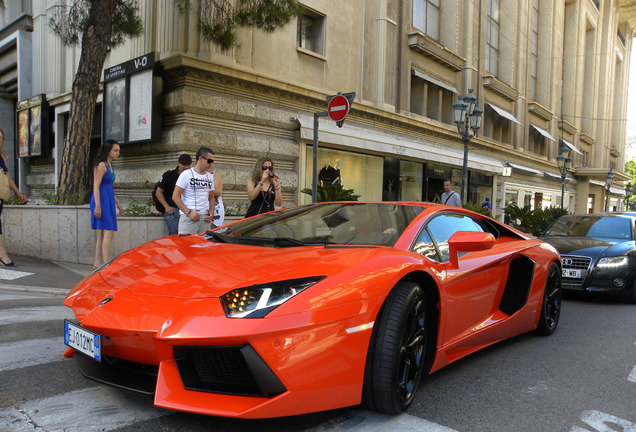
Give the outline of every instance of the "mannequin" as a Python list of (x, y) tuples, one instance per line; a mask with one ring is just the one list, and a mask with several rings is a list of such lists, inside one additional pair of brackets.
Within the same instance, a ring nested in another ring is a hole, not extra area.
[(334, 186), (340, 184), (340, 170), (338, 167), (340, 162), (339, 158), (336, 162), (336, 167), (331, 166), (331, 159), (327, 157), (326, 161), (325, 166), (320, 170), (318, 178), (319, 178), (320, 185), (324, 187), (329, 186)]

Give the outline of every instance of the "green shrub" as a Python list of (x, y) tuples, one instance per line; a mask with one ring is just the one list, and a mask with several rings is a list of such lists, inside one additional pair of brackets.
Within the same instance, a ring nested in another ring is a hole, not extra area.
[[(354, 189), (344, 189), (342, 185), (337, 185), (333, 186), (317, 186), (317, 202), (343, 201), (357, 201), (361, 195), (355, 194)], [(305, 194), (312, 195), (312, 188), (305, 188), (300, 191)]]
[(139, 201), (133, 198), (126, 208), (125, 207), (124, 216), (133, 217), (159, 216), (159, 213), (154, 210), (152, 199), (148, 199), (142, 202)]

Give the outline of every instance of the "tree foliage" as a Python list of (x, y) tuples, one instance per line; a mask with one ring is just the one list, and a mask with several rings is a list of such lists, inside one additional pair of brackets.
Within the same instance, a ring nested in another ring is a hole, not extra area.
[[(97, 0), (77, 0), (68, 5), (58, 3), (54, 7), (54, 11), (49, 21), (49, 26), (61, 39), (65, 45), (75, 45), (79, 43), (87, 30), (91, 29), (94, 24), (90, 21), (93, 5)], [(128, 37), (141, 35), (143, 29), (143, 24), (138, 14), (138, 0), (106, 0), (113, 4), (112, 22), (109, 46), (113, 48), (122, 44)]]
[[(268, 32), (272, 32), (287, 25), (292, 19), (301, 15), (303, 10), (298, 0), (237, 0), (233, 3), (229, 0), (201, 0), (198, 13), (198, 28), (203, 38), (219, 45), (222, 49), (227, 50), (236, 42), (236, 27), (253, 27)], [(186, 13), (192, 9), (192, 0), (174, 0), (181, 13)]]

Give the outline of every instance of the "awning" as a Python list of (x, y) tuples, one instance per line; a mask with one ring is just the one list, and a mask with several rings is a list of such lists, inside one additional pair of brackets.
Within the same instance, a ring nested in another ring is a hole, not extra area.
[(543, 136), (553, 141), (557, 142), (557, 140), (547, 131), (532, 124), (530, 126), (533, 128)]
[(518, 120), (510, 113), (490, 103), (486, 103), (486, 105), (491, 107), (498, 115), (518, 124), (521, 125), (522, 123)]
[(417, 76), (417, 77), (430, 82), (438, 86), (446, 89), (454, 93), (457, 93), (457, 89), (454, 87), (446, 83), (420, 71), (415, 69), (411, 69), (413, 75)]
[(612, 187), (610, 187), (610, 194), (613, 195), (617, 195), (624, 196), (626, 195), (626, 191), (623, 189)]
[[(327, 119), (319, 122), (318, 138), (320, 143), (340, 146), (357, 151), (366, 150), (376, 153), (392, 154), (398, 157), (405, 157), (438, 163), (450, 166), (461, 166), (463, 159), (463, 149), (450, 147), (436, 142), (412, 138), (401, 138), (394, 135), (384, 135), (373, 129), (355, 127), (350, 124), (345, 123), (341, 129), (334, 122)], [(481, 155), (475, 152), (469, 152), (467, 164), (470, 169), (482, 171), (491, 174), (501, 175), (503, 163), (492, 158)], [(295, 118), (300, 124), (300, 138), (306, 140), (313, 141), (313, 118)]]
[(583, 153), (571, 143), (563, 139), (558, 140), (563, 144), (565, 145), (573, 151), (577, 153), (582, 155)]
[(511, 168), (516, 169), (523, 171), (534, 174), (542, 174), (543, 172), (539, 170), (521, 165), (516, 164), (508, 162), (507, 166), (513, 167)]
[(558, 175), (548, 172), (543, 172), (543, 173), (546, 177), (550, 177), (555, 178), (560, 180), (562, 179), (560, 175)]

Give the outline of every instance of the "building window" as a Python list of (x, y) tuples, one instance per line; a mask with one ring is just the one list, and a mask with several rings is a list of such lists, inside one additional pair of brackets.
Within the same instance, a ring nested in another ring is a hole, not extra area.
[(488, 10), (486, 44), (486, 70), (495, 76), (499, 75), (498, 74), (499, 41), (499, 30), (500, 26), (499, 19), (499, 0), (488, 0)]
[(581, 150), (582, 154), (580, 157), (580, 167), (588, 167), (588, 159), (589, 155), (587, 151), (583, 150)]
[(440, 0), (414, 0), (413, 5), (413, 27), (421, 31), (434, 39), (439, 40), (440, 3)]
[(546, 140), (547, 138), (535, 129), (531, 127), (530, 130), (528, 146), (528, 150), (538, 155), (547, 157), (547, 149)]
[(304, 13), (298, 18), (297, 33), (297, 41), (298, 47), (321, 55), (325, 54), (324, 48), (325, 44), (324, 38), (325, 16), (318, 13), (312, 10), (305, 9)]
[(536, 100), (537, 74), (538, 47), (539, 33), (538, 25), (539, 21), (539, 0), (533, 0), (531, 23), (530, 54), (530, 74), (529, 93), (529, 97)]
[(513, 127), (511, 119), (512, 115), (499, 110), (498, 113), (490, 104), (486, 104), (482, 125), (481, 134), (484, 136), (503, 143), (512, 144)]
[(452, 106), (454, 102), (456, 92), (455, 88), (433, 77), (427, 75), (418, 71), (413, 70), (411, 76), (410, 112), (417, 114), (448, 124), (453, 124), (453, 115)]

